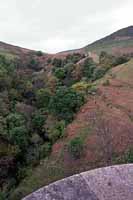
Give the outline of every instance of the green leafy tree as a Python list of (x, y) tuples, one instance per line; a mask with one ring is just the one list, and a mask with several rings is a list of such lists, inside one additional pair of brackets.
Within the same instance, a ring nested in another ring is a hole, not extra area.
[(41, 144), (39, 151), (40, 149), (40, 159), (42, 159), (48, 156), (49, 156), (49, 155), (51, 151), (51, 149), (52, 147), (50, 142), (48, 142), (44, 143), (42, 146)]
[(93, 77), (93, 81), (94, 81), (103, 77), (107, 71), (107, 69), (103, 67), (99, 67), (101, 68), (97, 68), (94, 72)]
[(39, 132), (42, 132), (43, 131), (43, 127), (46, 119), (46, 116), (40, 112), (36, 112), (33, 117), (32, 122), (33, 128)]
[(25, 123), (25, 119), (24, 116), (18, 113), (11, 113), (7, 116), (6, 120), (7, 122), (7, 126), (9, 131), (14, 128), (17, 127), (24, 126), (26, 122)]
[(21, 127), (16, 127), (12, 128), (9, 132), (10, 141), (15, 145), (18, 145), (20, 149), (25, 149), (27, 147), (28, 143), (28, 138), (29, 140), (28, 136), (29, 138), (28, 132), (25, 126), (19, 126)]
[(90, 58), (89, 58), (85, 60), (83, 66), (83, 76), (90, 80), (92, 79), (94, 71), (96, 67), (94, 64), (93, 60)]
[(65, 122), (66, 121), (62, 120), (61, 121), (56, 123), (54, 127), (50, 130), (49, 134), (49, 138), (52, 143), (55, 143), (56, 141), (64, 136), (65, 128)]
[(68, 87), (72, 85), (75, 81), (74, 76), (73, 75), (75, 74), (73, 74), (75, 70), (75, 65), (72, 63), (68, 63), (64, 66), (65, 74), (65, 79), (63, 81), (64, 85), (68, 86)]
[(52, 62), (52, 65), (58, 68), (62, 67), (63, 65), (63, 61), (60, 59), (54, 58)]
[(12, 113), (8, 115), (6, 119), (7, 127), (7, 133), (9, 137), (9, 141), (13, 144), (19, 146), (20, 149), (25, 149), (28, 144), (29, 135), (26, 122), (24, 116), (18, 113)]
[(0, 136), (5, 136), (6, 137), (7, 136), (7, 132), (6, 119), (2, 116), (0, 116)]
[(65, 62), (68, 63), (74, 63), (75, 64), (79, 61), (85, 57), (85, 55), (84, 54), (76, 53), (72, 53), (74, 54), (69, 54), (66, 58)]
[(59, 68), (55, 69), (54, 75), (59, 79), (61, 80), (65, 78), (65, 70), (62, 68)]
[(72, 120), (73, 118), (74, 113), (77, 112), (81, 105), (83, 105), (84, 101), (84, 96), (82, 94), (78, 93), (74, 90), (72, 88), (60, 87), (61, 88), (57, 89), (56, 94), (52, 97), (51, 98), (49, 105), (49, 109), (51, 112), (52, 113), (60, 119), (63, 119), (67, 121), (68, 122)]
[(50, 91), (47, 89), (42, 88), (42, 89), (37, 90), (36, 95), (36, 99), (37, 107), (40, 108), (46, 108), (47, 109), (50, 99), (51, 95)]

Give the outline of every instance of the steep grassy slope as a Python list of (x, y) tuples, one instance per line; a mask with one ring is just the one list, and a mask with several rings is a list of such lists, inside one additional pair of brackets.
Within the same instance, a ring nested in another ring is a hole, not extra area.
[[(1, 50), (1, 54), (6, 56), (0, 56), (0, 199), (2, 195), (4, 200), (19, 200), (27, 194), (53, 181), (73, 174), (100, 166), (111, 165), (115, 163), (129, 162), (133, 160), (129, 153), (133, 144), (132, 130), (133, 128), (133, 83), (132, 79), (133, 67), (133, 60), (129, 61), (129, 57), (117, 57), (103, 53), (98, 60), (97, 54), (90, 51), (86, 53), (84, 49), (71, 52), (71, 54), (65, 53), (51, 55), (12, 46), (4, 43), (0, 43)], [(110, 37), (102, 40), (103, 43), (115, 41), (127, 41), (131, 40), (131, 33), (127, 33), (128, 27), (126, 31), (117, 33)], [(12, 60), (8, 58), (18, 58)], [(131, 44), (125, 43), (129, 46)], [(120, 54), (120, 48), (118, 50)], [(125, 64), (119, 65), (121, 63)]]
[[(45, 160), (42, 160), (39, 166), (33, 170), (29, 170), (29, 176), (23, 180), (19, 186), (12, 195), (12, 199), (19, 199), (19, 195), (24, 196), (29, 193), (39, 188), (52, 182), (79, 172), (91, 169), (96, 167), (108, 165), (108, 156), (111, 152), (112, 164), (126, 162), (126, 159), (122, 157), (127, 150), (133, 145), (133, 138), (132, 134), (133, 124), (133, 84), (132, 80), (133, 70), (133, 60), (128, 61), (130, 62), (118, 66), (110, 70), (106, 76), (99, 81), (95, 83), (97, 86), (97, 92), (92, 95), (88, 95), (88, 99), (85, 105), (82, 106), (80, 110), (75, 117), (74, 121), (66, 127), (66, 132), (65, 137), (55, 143), (52, 149), (52, 153), (50, 157)], [(73, 158), (68, 149), (70, 143), (75, 137), (79, 137), (83, 142), (84, 149), (82, 153), (80, 158), (77, 159)], [(100, 138), (104, 139), (106, 142), (104, 143)], [(111, 148), (108, 149), (109, 146), (113, 146)], [(103, 151), (107, 148), (107, 152)], [(100, 135), (98, 134), (100, 131)]]

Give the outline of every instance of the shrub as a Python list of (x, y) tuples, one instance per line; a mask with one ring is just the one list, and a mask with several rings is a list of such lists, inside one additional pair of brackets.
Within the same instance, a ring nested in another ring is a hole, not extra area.
[(10, 112), (9, 109), (9, 100), (7, 95), (8, 95), (6, 92), (5, 94), (1, 96), (0, 94), (0, 115), (4, 117), (6, 117), (9, 113)]
[(18, 172), (17, 173), (17, 178), (19, 181), (23, 179), (28, 175), (27, 172), (28, 170), (25, 168), (19, 168)]
[(113, 65), (115, 66), (126, 63), (129, 59), (127, 58), (129, 57), (123, 56), (119, 56), (121, 57), (116, 57), (114, 60)]
[(22, 115), (18, 113), (12, 113), (8, 115), (6, 119), (7, 122), (7, 126), (9, 131), (14, 128), (17, 127), (19, 127), (25, 125), (25, 120), (23, 116), (24, 115)]
[(52, 58), (48, 58), (47, 60), (47, 64), (50, 64), (52, 60), (50, 59)]
[(65, 121), (62, 120), (62, 121), (56, 123), (54, 127), (50, 130), (49, 137), (50, 141), (53, 143), (57, 142), (56, 141), (64, 136), (65, 125)]
[(50, 155), (51, 149), (52, 147), (50, 142), (48, 142), (46, 143), (42, 145), (41, 144), (40, 151), (40, 159), (42, 159)]
[(42, 68), (39, 66), (39, 62), (33, 58), (31, 58), (28, 64), (28, 67), (36, 71), (40, 70)]
[(100, 54), (99, 59), (100, 63), (103, 63), (105, 59), (108, 55), (105, 51), (102, 51)]
[(79, 159), (83, 150), (83, 140), (79, 137), (77, 137), (73, 139), (69, 142), (68, 146), (68, 150), (70, 154), (71, 154), (73, 158), (78, 159)]
[(52, 65), (58, 68), (59, 66), (59, 68), (62, 67), (63, 62), (62, 61), (61, 59), (54, 58), (52, 62)]
[(80, 92), (87, 92), (87, 91), (90, 86), (91, 85), (83, 81), (79, 81), (81, 82), (78, 82), (72, 85), (72, 87), (75, 91)]
[(107, 80), (103, 82), (103, 86), (109, 86), (110, 84), (110, 82), (107, 78)]
[(35, 166), (39, 164), (40, 160), (48, 156), (49, 156), (52, 147), (50, 142), (47, 142), (41, 145), (38, 144), (30, 146), (28, 149), (28, 151), (26, 155), (26, 163), (29, 165), (33, 165)]
[(59, 79), (61, 79), (61, 80), (65, 78), (65, 70), (62, 68), (57, 69), (59, 68), (55, 69), (54, 75)]
[(44, 56), (43, 55), (42, 51), (37, 51), (36, 54), (38, 57)]
[(6, 194), (4, 192), (0, 192), (0, 200), (6, 200)]
[(133, 149), (129, 149), (124, 155), (124, 163), (133, 163)]
[(12, 113), (8, 115), (6, 119), (7, 125), (7, 135), (9, 140), (12, 144), (17, 146), (21, 149), (25, 149), (26, 148), (28, 144), (28, 140), (29, 136), (28, 131), (26, 126), (26, 122), (23, 116), (24, 115), (22, 115), (18, 113)]
[(132, 149), (128, 149), (125, 153), (124, 151), (123, 155), (118, 156), (120, 155), (118, 155), (114, 156), (114, 164), (121, 164), (125, 163), (123, 164), (133, 163), (133, 149), (131, 148)]
[(101, 52), (99, 59), (101, 65), (106, 66), (113, 67), (127, 62), (129, 59), (128, 57), (123, 55), (124, 56), (118, 56), (120, 57), (116, 56), (115, 56), (105, 53), (107, 52), (102, 51), (104, 52)]
[(47, 84), (46, 82), (46, 87), (50, 89), (49, 90), (52, 92), (50, 93), (55, 93), (56, 88), (59, 83), (58, 79), (54, 76), (52, 74), (48, 79)]
[(93, 81), (94, 81), (103, 77), (105, 74), (107, 70), (107, 69), (100, 67), (98, 68), (94, 71), (93, 77)]
[(36, 112), (33, 116), (32, 123), (34, 129), (40, 132), (42, 132), (43, 128), (46, 118), (47, 117), (40, 112)]
[(107, 66), (112, 67), (113, 65), (114, 59), (115, 61), (115, 56), (105, 53), (107, 52), (102, 51), (99, 57), (100, 66), (101, 65), (106, 67)]
[(59, 120), (65, 119), (67, 122), (70, 122), (73, 118), (74, 113), (78, 111), (81, 105), (83, 105), (84, 101), (84, 97), (83, 95), (78, 93), (71, 88), (61, 87), (58, 89), (57, 89), (56, 93), (51, 99), (49, 105), (49, 109), (51, 112), (53, 114), (59, 118)]
[(26, 164), (31, 166), (35, 166), (39, 164), (40, 154), (40, 152), (39, 145), (32, 145), (31, 147), (31, 144), (28, 148), (28, 150), (25, 155), (25, 160)]
[(119, 161), (121, 163), (133, 163), (133, 149), (128, 149), (122, 156), (117, 159), (117, 161)]
[(7, 88), (8, 89), (11, 87), (12, 77), (10, 76), (12, 72), (12, 70), (9, 65), (4, 64), (0, 63), (0, 91), (2, 91)]
[(66, 59), (65, 60), (66, 63), (74, 63), (74, 64), (81, 60), (81, 59), (85, 57), (85, 55), (83, 54), (78, 53), (75, 53), (67, 55)]
[(30, 143), (33, 145), (39, 145), (43, 144), (44, 141), (43, 140), (39, 134), (35, 133), (34, 132), (30, 138)]
[(90, 80), (91, 78), (92, 80), (94, 69), (95, 71), (96, 66), (94, 64), (93, 60), (90, 58), (89, 58), (85, 60), (83, 66), (83, 76)]
[(42, 89), (37, 90), (36, 95), (36, 103), (38, 108), (46, 108), (47, 109), (50, 99), (51, 95), (50, 91), (47, 89), (42, 88)]
[(98, 90), (98, 88), (94, 85), (92, 85), (88, 91), (88, 94), (95, 95), (97, 94)]
[(4, 117), (0, 116), (0, 136), (6, 136), (7, 128), (6, 123), (6, 119)]
[(74, 73), (76, 69), (75, 68), (76, 64), (75, 66), (73, 63), (69, 63), (64, 66), (65, 74), (65, 79), (63, 81), (64, 85), (69, 86), (70, 86), (74, 83), (75, 79), (74, 77)]
[(9, 136), (11, 141), (14, 145), (18, 145), (20, 148), (21, 149), (25, 149), (27, 147), (28, 143), (28, 133), (27, 129), (23, 126), (19, 127), (16, 127), (12, 128), (9, 132)]

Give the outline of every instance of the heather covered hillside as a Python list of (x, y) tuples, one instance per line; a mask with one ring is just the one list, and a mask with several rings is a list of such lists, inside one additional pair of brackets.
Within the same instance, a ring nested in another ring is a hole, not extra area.
[(66, 52), (59, 53), (59, 55), (63, 55), (68, 53), (72, 53), (76, 52), (88, 54), (93, 56), (100, 55), (101, 51), (105, 51), (110, 54), (117, 55), (119, 56), (124, 54), (127, 55), (132, 55), (133, 53), (133, 26), (129, 26), (129, 27), (124, 28), (113, 33), (107, 36), (84, 47), (83, 48), (69, 51), (64, 51)]
[(130, 26), (123, 29), (119, 30), (112, 34), (106, 37), (91, 44), (85, 47), (85, 49), (88, 53), (88, 51), (92, 51), (99, 54), (102, 51), (106, 51), (106, 52), (114, 54), (114, 55), (131, 54), (133, 53), (133, 26)]
[[(133, 63), (132, 52), (122, 51), (116, 44), (121, 43), (122, 49), (127, 48), (132, 50), (132, 26), (113, 34), (100, 42), (95, 42), (96, 51), (91, 51), (89, 46), (85, 48), (90, 52), (80, 51), (65, 52), (57, 54), (46, 54), (40, 51), (34, 51), (28, 50), (3, 43), (0, 43), (0, 199), (13, 200), (18, 200), (35, 190), (54, 181), (73, 174), (94, 168), (116, 164), (133, 162), (133, 101)], [(115, 44), (119, 53), (115, 55), (106, 49), (110, 48), (110, 44)], [(123, 41), (126, 47), (122, 47)], [(103, 50), (102, 45), (105, 47)]]

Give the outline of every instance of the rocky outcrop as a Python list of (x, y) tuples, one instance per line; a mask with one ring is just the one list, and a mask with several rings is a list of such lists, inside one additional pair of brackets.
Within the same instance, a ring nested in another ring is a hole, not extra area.
[(101, 168), (78, 174), (73, 176), (56, 182), (39, 190), (24, 198), (23, 200), (79, 200), (129, 200), (133, 200), (133, 164), (130, 164), (126, 165), (120, 165), (103, 168)]

